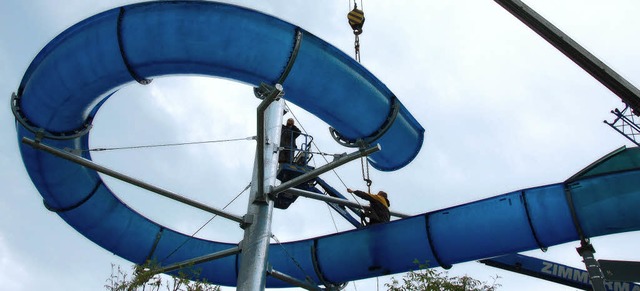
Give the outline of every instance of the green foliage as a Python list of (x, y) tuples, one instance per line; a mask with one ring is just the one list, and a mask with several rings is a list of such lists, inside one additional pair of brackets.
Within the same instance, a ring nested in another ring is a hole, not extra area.
[(447, 271), (439, 271), (435, 269), (429, 269), (426, 264), (420, 264), (415, 260), (416, 265), (419, 265), (419, 270), (406, 273), (403, 277), (401, 282), (393, 276), (390, 283), (385, 283), (385, 287), (390, 291), (412, 291), (416, 290), (433, 291), (495, 291), (501, 286), (495, 282), (500, 277), (496, 276), (493, 283), (489, 285), (485, 282), (474, 279), (466, 275), (459, 277), (458, 276), (450, 277)]
[[(160, 266), (154, 260), (142, 265), (134, 266), (131, 276), (119, 266), (112, 265), (112, 274), (107, 280), (105, 287), (108, 291), (160, 291), (164, 285), (166, 291), (220, 291), (220, 287), (211, 285), (204, 281), (194, 281), (190, 279), (199, 277), (200, 271), (190, 266), (181, 270), (177, 276), (164, 277), (156, 273)], [(495, 291), (501, 286), (495, 282), (500, 278), (496, 276), (491, 284), (477, 280), (466, 275), (450, 277), (447, 271), (439, 271), (435, 269), (429, 269), (426, 264), (421, 264), (415, 261), (420, 270), (408, 272), (399, 280), (394, 277), (391, 278), (391, 283), (384, 283), (389, 291), (413, 291), (417, 290), (428, 291)]]
[(167, 276), (158, 274), (157, 271), (161, 266), (155, 261), (149, 261), (143, 265), (134, 265), (131, 276), (119, 266), (111, 265), (112, 269), (111, 276), (106, 280), (105, 289), (111, 291), (159, 291), (162, 286), (165, 286), (167, 291), (219, 291), (221, 287), (211, 285), (205, 281), (192, 281), (191, 279), (199, 277), (200, 271), (190, 266), (179, 271), (178, 275)]

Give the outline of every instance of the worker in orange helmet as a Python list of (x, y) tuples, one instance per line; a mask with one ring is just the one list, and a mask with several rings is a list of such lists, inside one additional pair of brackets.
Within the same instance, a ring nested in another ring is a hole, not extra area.
[(387, 193), (383, 191), (380, 191), (376, 194), (372, 194), (357, 190), (353, 190), (347, 187), (347, 193), (352, 193), (361, 198), (370, 202), (370, 211), (365, 211), (365, 217), (369, 218), (368, 224), (374, 224), (386, 222), (390, 221), (390, 213), (389, 211), (390, 203), (387, 197)]

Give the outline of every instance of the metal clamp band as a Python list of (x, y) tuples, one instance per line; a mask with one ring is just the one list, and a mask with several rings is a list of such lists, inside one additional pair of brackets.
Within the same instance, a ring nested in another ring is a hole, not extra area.
[(565, 183), (564, 186), (565, 195), (570, 211), (573, 222), (577, 232), (582, 243), (583, 242), (589, 242), (589, 239), (585, 237), (584, 232), (580, 224), (575, 208), (571, 191), (570, 187), (572, 187), (579, 184), (578, 182), (575, 182), (571, 183)]
[(11, 102), (11, 109), (14, 116), (17, 121), (26, 129), (31, 132), (35, 134), (38, 139), (47, 138), (49, 139), (60, 140), (74, 139), (82, 136), (88, 133), (92, 127), (93, 116), (88, 117), (84, 124), (80, 128), (69, 131), (63, 132), (53, 132), (47, 131), (31, 122), (29, 120), (24, 114), (21, 109), (20, 104), (21, 97), (15, 93), (12, 93)]
[(536, 243), (540, 249), (544, 252), (546, 252), (548, 248), (542, 244), (540, 240), (539, 239), (532, 222), (526, 197), (526, 193), (523, 189), (523, 191), (521, 191), (521, 198), (522, 198), (528, 223), (532, 232), (532, 234)]
[(117, 40), (119, 49), (125, 66), (132, 78), (138, 82), (139, 84), (146, 85), (150, 84), (152, 80), (151, 79), (147, 79), (141, 76), (136, 72), (133, 69), (124, 50), (122, 36), (121, 32), (122, 30), (122, 20), (124, 17), (125, 10), (123, 6), (119, 9), (119, 13), (117, 21)]
[(383, 123), (378, 130), (376, 130), (371, 136), (355, 139), (356, 140), (344, 138), (337, 130), (332, 127), (329, 128), (330, 133), (334, 140), (343, 146), (348, 147), (365, 147), (370, 144), (371, 144), (385, 134), (394, 122), (398, 114), (400, 107), (400, 103), (394, 95), (391, 100), (391, 107), (388, 115), (386, 119)]
[(280, 77), (276, 83), (279, 84), (283, 84), (291, 70), (294, 64), (297, 57), (302, 40), (303, 34), (299, 27), (296, 27), (295, 40), (293, 48), (286, 66), (285, 67)]
[(313, 244), (311, 248), (312, 262), (314, 269), (314, 270), (320, 281), (326, 288), (324, 289), (329, 290), (341, 290), (345, 288), (347, 284), (345, 281), (345, 283), (341, 283), (339, 284), (333, 283), (324, 278), (317, 259), (318, 258), (317, 253), (317, 239), (313, 239)]
[(58, 213), (66, 212), (77, 208), (82, 205), (90, 199), (97, 191), (100, 185), (102, 185), (102, 180), (100, 180), (94, 187), (90, 193), (84, 198), (78, 202), (70, 206), (69, 206), (62, 208), (56, 208), (50, 205), (45, 201), (47, 200), (43, 200), (43, 203), (46, 209), (53, 212)]
[(145, 263), (151, 260), (153, 256), (165, 229), (163, 226), (160, 226), (160, 228), (157, 234), (153, 244), (148, 255), (145, 260)]
[(444, 264), (443, 262), (437, 253), (434, 245), (433, 244), (432, 238), (430, 230), (429, 219), (429, 213), (427, 213), (423, 216), (425, 217), (426, 230), (429, 246), (432, 252), (437, 264), (444, 269), (449, 269), (453, 266), (449, 264)]
[[(286, 79), (292, 68), (294, 64), (298, 54), (302, 39), (303, 34), (300, 28), (296, 28), (296, 33), (294, 39), (295, 39), (293, 47), (286, 65), (283, 70), (279, 78), (276, 82), (274, 86), (267, 83), (262, 82), (258, 87), (254, 87), (253, 90), (255, 97), (262, 100), (272, 92), (275, 90), (277, 85), (282, 85)], [(283, 97), (284, 93), (282, 92), (277, 98)]]
[(569, 204), (569, 210), (571, 213), (571, 218), (575, 227), (581, 242), (589, 242), (589, 238), (585, 237), (582, 228), (580, 224), (580, 220), (578, 220), (578, 214), (574, 205), (573, 204), (573, 196), (571, 193), (571, 187), (581, 184), (578, 182), (571, 183), (564, 183), (564, 193), (567, 200), (567, 204)]

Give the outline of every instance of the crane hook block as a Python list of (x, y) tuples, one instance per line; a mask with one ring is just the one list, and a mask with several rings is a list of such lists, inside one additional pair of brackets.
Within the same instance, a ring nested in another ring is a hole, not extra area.
[(363, 32), (362, 28), (365, 21), (364, 12), (356, 7), (351, 11), (347, 14), (349, 24), (353, 30), (353, 31), (355, 35), (359, 35)]

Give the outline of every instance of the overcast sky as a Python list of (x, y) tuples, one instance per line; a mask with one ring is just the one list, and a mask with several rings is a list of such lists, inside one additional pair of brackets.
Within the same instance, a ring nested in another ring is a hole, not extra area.
[[(609, 111), (624, 106), (612, 93), (492, 0), (424, 1), (373, 1), (364, 2), (366, 20), (361, 40), (361, 63), (387, 85), (426, 129), (423, 150), (409, 166), (394, 172), (371, 172), (374, 190), (383, 189), (390, 193), (393, 210), (414, 215), (530, 187), (561, 182), (600, 157), (629, 142), (601, 121), (613, 119)], [(41, 197), (27, 175), (18, 150), (14, 120), (9, 105), (10, 94), (15, 91), (30, 61), (50, 40), (70, 26), (99, 12), (137, 1), (7, 0), (0, 1), (0, 95), (6, 98), (0, 114), (0, 183), (4, 189), (0, 194), (0, 290), (102, 290), (113, 263), (128, 269), (131, 264), (95, 245), (65, 223), (60, 217), (44, 208)], [(90, 138), (92, 148), (241, 138), (255, 135), (255, 107), (258, 103), (248, 85), (199, 77), (161, 77), (145, 87), (133, 83), (113, 96), (98, 113)], [(169, 148), (99, 152), (91, 154), (96, 162), (219, 208), (230, 202), (250, 182), (255, 142), (241, 141)], [(640, 3), (633, 0), (598, 1), (594, 0), (539, 0), (526, 2), (533, 8), (636, 86), (640, 85)], [(276, 1), (225, 1), (258, 10), (298, 25), (353, 56), (353, 36), (346, 22), (349, 1)], [(128, 205), (157, 221), (185, 233), (193, 233), (212, 216), (105, 177), (107, 183)], [(286, 211), (275, 211), (273, 231), (280, 241), (308, 238), (350, 229), (340, 218), (318, 202), (300, 199)], [(504, 290), (572, 290), (570, 288), (470, 262), (456, 265), (449, 271), (455, 275), (466, 274), (486, 282), (498, 274)], [(597, 258), (640, 260), (637, 250), (638, 233), (593, 238)], [(301, 126), (314, 137), (321, 151), (335, 153), (351, 151), (336, 144), (329, 135), (326, 124), (289, 103)], [(365, 187), (357, 161), (322, 176), (338, 189)], [(217, 217), (197, 235), (208, 239), (237, 242), (243, 233), (236, 224)], [(576, 251), (578, 241), (550, 248), (548, 252), (532, 251), (525, 254), (577, 267), (584, 267)], [(345, 290), (372, 290), (376, 285), (376, 278), (352, 283)], [(247, 192), (227, 209), (241, 216), (246, 209)], [(389, 281), (388, 277), (379, 278), (380, 286)]]

